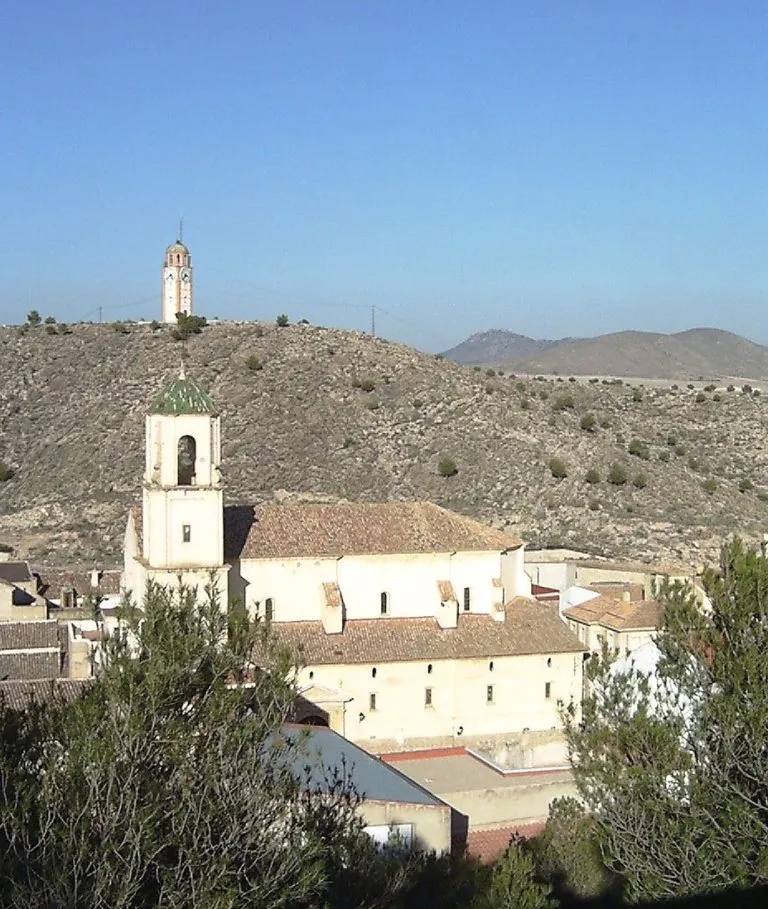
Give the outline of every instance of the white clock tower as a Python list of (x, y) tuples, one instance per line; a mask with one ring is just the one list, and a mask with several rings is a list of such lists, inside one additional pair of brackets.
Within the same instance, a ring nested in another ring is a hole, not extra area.
[(162, 274), (162, 319), (164, 323), (176, 324), (178, 312), (192, 316), (193, 282), (193, 272), (190, 252), (179, 238), (175, 243), (167, 247)]

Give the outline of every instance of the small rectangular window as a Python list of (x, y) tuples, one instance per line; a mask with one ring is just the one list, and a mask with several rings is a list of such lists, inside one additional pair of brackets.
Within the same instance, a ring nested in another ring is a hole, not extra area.
[(385, 591), (380, 594), (380, 615), (388, 615), (388, 595)]
[(369, 711), (373, 712), (376, 711), (376, 693), (369, 693)]
[(428, 686), (425, 690), (425, 698), (424, 702), (426, 707), (432, 707), (432, 688)]
[(550, 699), (551, 693), (551, 683), (546, 681), (545, 686), (545, 699)]
[(269, 622), (273, 621), (274, 615), (274, 603), (272, 598), (265, 598), (264, 616), (265, 620)]
[(494, 699), (494, 685), (488, 685), (486, 691), (486, 701), (488, 704), (493, 703)]
[(191, 525), (185, 523), (182, 528), (182, 534), (183, 542), (187, 543), (191, 541)]
[(465, 586), (463, 593), (463, 611), (467, 612), (470, 611), (471, 599), (470, 588)]

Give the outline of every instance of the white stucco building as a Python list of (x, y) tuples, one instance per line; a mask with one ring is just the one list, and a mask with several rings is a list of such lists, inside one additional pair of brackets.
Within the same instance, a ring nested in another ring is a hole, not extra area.
[(276, 636), (298, 656), (298, 681), (313, 720), (326, 722), (347, 737), (373, 750), (456, 742), (491, 742), (517, 735), (558, 731), (561, 707), (581, 702), (583, 646), (552, 609), (530, 600), (530, 581), (524, 570), (522, 541), (429, 502), (354, 503), (223, 507), (220, 420), (210, 396), (184, 375), (165, 386), (146, 416), (145, 465), (141, 507), (130, 511), (125, 540), (124, 586), (139, 600), (148, 580), (174, 586), (180, 579), (201, 589), (213, 577), (224, 607), (234, 599), (271, 624)]
[(193, 272), (191, 256), (187, 247), (179, 240), (167, 247), (162, 272), (162, 286), (161, 290), (162, 308), (162, 322), (176, 325), (178, 312), (191, 316), (193, 312)]

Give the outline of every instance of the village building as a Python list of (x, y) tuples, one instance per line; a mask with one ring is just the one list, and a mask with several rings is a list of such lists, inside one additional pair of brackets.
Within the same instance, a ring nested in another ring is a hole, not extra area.
[(627, 589), (619, 596), (591, 591), (595, 595), (563, 610), (563, 616), (567, 624), (580, 640), (594, 653), (601, 653), (604, 647), (611, 653), (625, 656), (653, 640), (661, 620), (662, 608), (657, 601), (640, 597), (632, 598), (632, 591)]
[(47, 618), (47, 607), (44, 599), (38, 595), (38, 583), (27, 562), (19, 561), (0, 561), (0, 622), (37, 621)]
[(531, 600), (521, 540), (428, 502), (353, 503), (224, 507), (223, 501), (220, 417), (210, 396), (184, 373), (164, 387), (146, 414), (142, 504), (130, 511), (125, 535), (123, 588), (139, 601), (149, 580), (170, 587), (181, 583), (214, 592), (223, 608), (234, 600), (271, 625), (276, 635), (299, 659), (298, 682), (309, 708), (306, 720), (322, 722), (371, 751), (466, 741), (500, 746), (524, 734), (547, 742), (561, 734), (561, 709), (578, 711), (582, 687), (582, 659), (585, 649), (552, 609)]

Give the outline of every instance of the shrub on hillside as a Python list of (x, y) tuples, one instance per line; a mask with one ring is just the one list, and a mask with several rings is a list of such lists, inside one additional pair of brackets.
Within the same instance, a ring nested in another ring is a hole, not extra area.
[(558, 396), (554, 401), (552, 406), (555, 411), (571, 410), (575, 408), (575, 401), (572, 395), (568, 394)]
[(636, 403), (642, 402), (643, 398), (643, 393), (641, 389), (638, 388), (633, 391), (632, 397), (632, 401)]
[(0, 482), (5, 482), (11, 479), (14, 475), (15, 471), (9, 466), (5, 463), (0, 460)]
[(580, 423), (580, 428), (588, 432), (593, 432), (597, 424), (597, 419), (593, 413), (587, 413), (582, 416)]
[(289, 326), (289, 321), (288, 316), (284, 313), (280, 313), (276, 318), (276, 325), (281, 328)]
[(589, 484), (597, 484), (601, 482), (601, 477), (600, 472), (595, 468), (593, 467), (588, 469), (585, 476), (585, 481)]
[(40, 325), (42, 320), (38, 311), (36, 310), (31, 310), (27, 315), (27, 324), (33, 327)]
[(263, 363), (260, 358), (254, 355), (250, 355), (246, 361), (246, 365), (249, 370), (254, 371), (259, 371), (263, 369)]
[(649, 479), (648, 475), (643, 473), (638, 473), (633, 479), (633, 485), (635, 488), (642, 489), (648, 485)]
[(628, 448), (629, 454), (644, 460), (650, 460), (650, 451), (647, 443), (639, 439), (634, 439), (630, 441)]
[(452, 477), (458, 473), (458, 469), (454, 460), (448, 457), (443, 457), (438, 464), (438, 471), (439, 475), (445, 478)]
[(740, 480), (739, 485), (739, 491), (744, 493), (753, 489), (754, 485), (750, 478), (745, 477)]
[(626, 483), (628, 478), (627, 471), (624, 465), (619, 462), (614, 462), (611, 466), (608, 473), (607, 479), (610, 484), (617, 486), (622, 486)]
[(702, 483), (702, 489), (709, 495), (713, 495), (717, 489), (718, 485), (717, 481), (713, 478), (709, 478)]
[(557, 479), (562, 479), (566, 477), (568, 473), (566, 464), (560, 457), (552, 457), (549, 462), (549, 468), (553, 477)]

